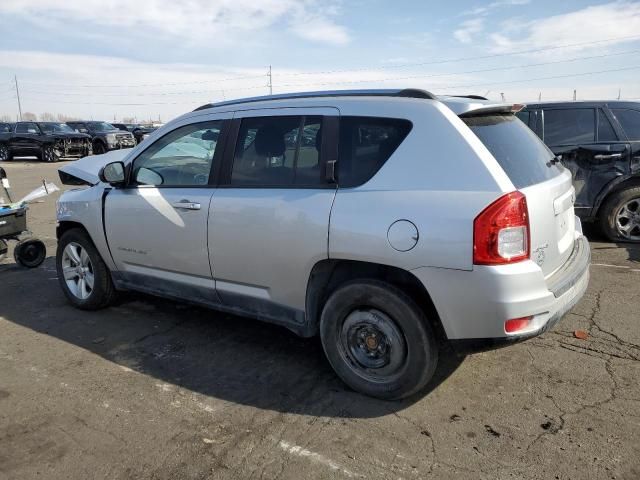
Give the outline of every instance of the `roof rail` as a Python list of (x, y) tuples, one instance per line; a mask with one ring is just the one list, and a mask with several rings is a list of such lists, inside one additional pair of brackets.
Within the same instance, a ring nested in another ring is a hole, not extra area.
[(486, 97), (478, 95), (446, 95), (450, 97), (461, 98), (465, 98), (479, 100), (489, 100)]
[(304, 92), (281, 94), (253, 97), (208, 104), (201, 106), (193, 111), (198, 111), (215, 107), (257, 102), (277, 100), (307, 98), (330, 97), (363, 96), (394, 97), (418, 98), (435, 100), (438, 97), (425, 90), (408, 88), (410, 89), (374, 89), (352, 90), (319, 91), (311, 92)]

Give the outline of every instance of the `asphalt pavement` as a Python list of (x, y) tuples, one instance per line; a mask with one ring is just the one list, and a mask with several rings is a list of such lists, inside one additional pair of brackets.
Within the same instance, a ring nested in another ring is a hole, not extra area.
[[(591, 282), (586, 296), (552, 331), (530, 341), (506, 348), (462, 357), (446, 354), (428, 390), (403, 402), (382, 402), (351, 391), (333, 374), (317, 339), (300, 339), (285, 329), (248, 319), (137, 294), (125, 295), (116, 306), (97, 312), (82, 312), (69, 306), (58, 287), (55, 268), (55, 194), (30, 207), (29, 226), (48, 245), (48, 257), (42, 267), (30, 271), (16, 265), (11, 256), (0, 262), (0, 479), (325, 479), (329, 478), (586, 479), (640, 479), (640, 246), (606, 243), (594, 229), (587, 230), (592, 250)], [(3, 163), (17, 195), (25, 194), (46, 179), (59, 183), (55, 165), (17, 160)], [(574, 338), (577, 330), (587, 331), (587, 339)]]

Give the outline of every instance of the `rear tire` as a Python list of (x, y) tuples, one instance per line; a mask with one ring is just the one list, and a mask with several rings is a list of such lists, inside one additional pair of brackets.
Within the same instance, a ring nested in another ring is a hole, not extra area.
[(0, 143), (0, 162), (8, 161), (12, 159), (12, 156), (9, 149), (8, 145), (3, 143)]
[(629, 242), (640, 243), (640, 186), (634, 186), (616, 192), (609, 196), (601, 208), (599, 216), (600, 227), (609, 240), (616, 242)]
[(56, 259), (56, 266), (59, 283), (67, 299), (77, 308), (84, 310), (96, 310), (104, 308), (112, 304), (116, 297), (116, 293), (109, 270), (86, 232), (78, 228), (67, 231), (63, 234), (58, 243)]
[(320, 331), (323, 348), (330, 363), (337, 374), (348, 386), (361, 393), (386, 400), (399, 399), (410, 395), (424, 388), (434, 374), (438, 360), (438, 348), (435, 336), (423, 312), (409, 296), (390, 284), (373, 280), (360, 280), (347, 283), (331, 294), (322, 311), (320, 323)]

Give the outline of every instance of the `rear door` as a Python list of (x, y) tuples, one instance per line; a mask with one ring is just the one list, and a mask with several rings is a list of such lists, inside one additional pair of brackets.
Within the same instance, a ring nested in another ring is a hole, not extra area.
[(582, 217), (589, 217), (599, 194), (607, 184), (625, 171), (628, 164), (630, 151), (628, 143), (619, 139), (617, 134), (606, 111), (601, 108), (585, 107), (573, 107), (571, 108), (545, 108), (543, 112), (544, 118), (544, 141), (561, 160), (564, 165), (571, 171), (576, 193), (576, 212)]
[(575, 191), (572, 185), (570, 172), (557, 163), (552, 162), (554, 155), (529, 128), (510, 114), (495, 114), (462, 118), (489, 150), (511, 180), (515, 187), (526, 196), (530, 226), (531, 258), (539, 265), (546, 276), (550, 275), (566, 261), (573, 251), (576, 225), (573, 205), (575, 198)]
[(110, 190), (106, 198), (104, 218), (107, 239), (120, 279), (131, 288), (140, 288), (162, 294), (208, 303), (219, 303), (210, 266), (207, 231), (210, 202), (214, 193), (216, 170), (221, 152), (217, 147), (224, 121), (221, 119), (211, 118), (177, 127), (152, 144), (134, 159), (130, 165), (129, 187)]
[(337, 128), (338, 109), (329, 108), (289, 108), (239, 111), (235, 113), (225, 158), (223, 178), (213, 199), (209, 227), (209, 242), (212, 254), (211, 260), (219, 296), (226, 303), (277, 321), (289, 320), (302, 321), (309, 275), (314, 264), (328, 256), (328, 239), (329, 217), (337, 186), (326, 179), (326, 160), (330, 154), (328, 142)]

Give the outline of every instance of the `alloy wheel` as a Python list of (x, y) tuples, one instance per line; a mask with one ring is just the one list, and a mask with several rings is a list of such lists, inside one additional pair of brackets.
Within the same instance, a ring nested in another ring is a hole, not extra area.
[(629, 240), (640, 241), (640, 197), (638, 198), (633, 198), (622, 206), (618, 211), (616, 215), (616, 228), (620, 236)]
[(79, 299), (84, 300), (88, 299), (93, 292), (95, 277), (92, 263), (86, 250), (80, 245), (74, 242), (70, 242), (64, 249), (62, 257), (62, 268), (65, 282), (72, 295)]
[(5, 145), (0, 145), (0, 161), (7, 161), (9, 157), (9, 151), (7, 146)]

